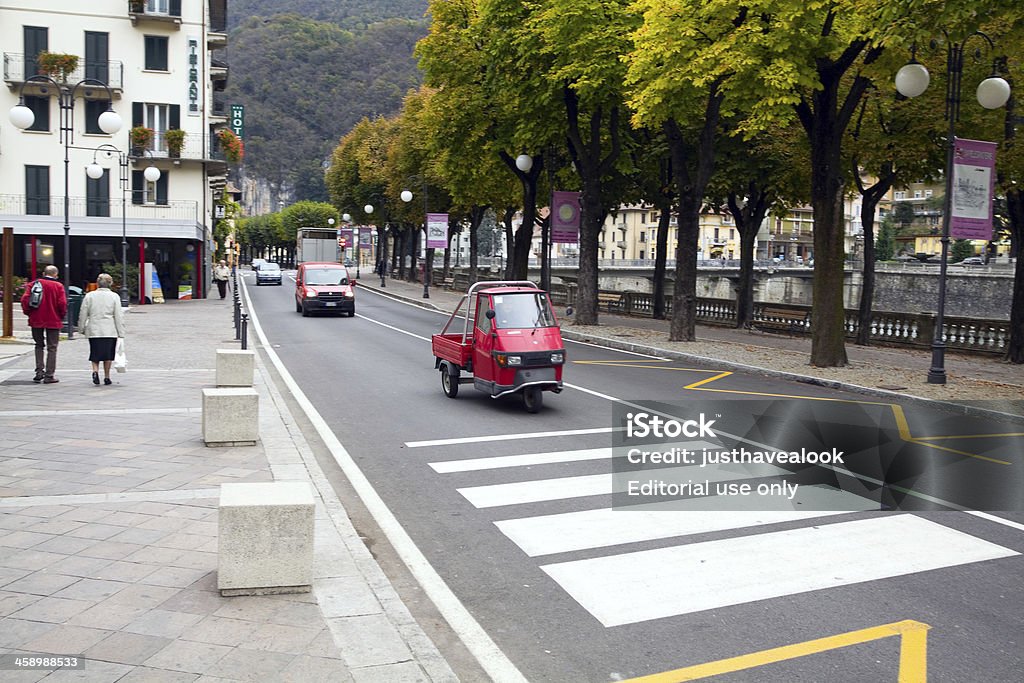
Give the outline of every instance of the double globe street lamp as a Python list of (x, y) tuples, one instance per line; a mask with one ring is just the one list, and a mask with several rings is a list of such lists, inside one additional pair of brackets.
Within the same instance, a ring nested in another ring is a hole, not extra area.
[[(379, 226), (377, 230), (378, 238), (376, 260), (377, 258), (377, 270), (381, 280), (380, 286), (383, 288), (386, 287), (386, 281), (387, 265), (386, 260), (385, 245), (382, 241), (383, 229)], [(374, 206), (368, 203), (363, 208), (367, 218), (371, 217), (374, 211)]]
[[(114, 154), (118, 154), (119, 179), (122, 195), (122, 274), (120, 292), (121, 303), (122, 307), (128, 307), (130, 302), (129, 291), (127, 285), (127, 248), (126, 221), (127, 195), (130, 188), (130, 183), (128, 171), (129, 160), (126, 154), (111, 144), (104, 144), (94, 149), (93, 160), (86, 168), (86, 173), (89, 178), (95, 180), (102, 178), (105, 170), (96, 160), (96, 155), (100, 152), (104, 152), (109, 160)], [(151, 162), (149, 166), (145, 169), (143, 174), (146, 181), (152, 183), (158, 182), (162, 172)], [(140, 265), (140, 281), (142, 276)], [(147, 154), (151, 153), (147, 149)]]
[[(948, 125), (945, 173), (945, 195), (943, 201), (943, 215), (937, 309), (932, 345), (932, 361), (927, 377), (927, 384), (945, 384), (947, 377), (944, 365), (945, 346), (944, 319), (947, 269), (954, 184), (954, 159), (956, 140), (956, 124), (959, 119), (964, 48), (967, 43), (976, 37), (986, 41), (990, 50), (994, 48), (993, 41), (983, 32), (974, 32), (959, 42), (947, 40), (947, 78), (945, 98), (945, 115)], [(916, 48), (910, 61), (896, 73), (895, 86), (900, 95), (911, 98), (923, 94), (929, 86), (930, 74), (925, 66), (916, 61)], [(1005, 105), (1010, 95), (1010, 87), (1006, 80), (999, 76), (994, 62), (992, 74), (978, 85), (976, 95), (979, 104), (986, 109), (996, 109)]]
[[(41, 94), (48, 97), (51, 86), (56, 93), (59, 109), (59, 140), (64, 146), (64, 280), (65, 294), (68, 295), (70, 284), (70, 267), (69, 182), (70, 164), (69, 151), (74, 141), (74, 103), (81, 87), (81, 97), (88, 98), (92, 97), (96, 88), (102, 88), (106, 93), (108, 105), (106, 110), (97, 117), (97, 125), (104, 134), (112, 135), (122, 128), (122, 118), (112, 109), (113, 93), (107, 84), (96, 79), (86, 78), (72, 86), (66, 83), (61, 83), (48, 76), (38, 74), (25, 79), (19, 90), (19, 103), (9, 111), (9, 119), (16, 128), (23, 130), (30, 128), (35, 120), (35, 113), (25, 104), (24, 89), (30, 84), (38, 86)], [(71, 310), (69, 306), (64, 319), (69, 339), (73, 338), (73, 328), (71, 322)]]

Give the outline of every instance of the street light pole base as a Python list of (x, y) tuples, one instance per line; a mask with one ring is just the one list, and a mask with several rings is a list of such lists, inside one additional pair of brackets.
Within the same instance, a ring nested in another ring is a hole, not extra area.
[(422, 298), (429, 299), (430, 297), (429, 290), (429, 286), (425, 284), (424, 287)]
[(946, 384), (947, 376), (944, 364), (944, 358), (945, 344), (941, 342), (935, 342), (932, 346), (932, 362), (927, 375), (927, 383), (932, 384)]
[(120, 294), (121, 304), (122, 308), (128, 308), (130, 305), (130, 300), (129, 296), (128, 291), (125, 287), (121, 287)]

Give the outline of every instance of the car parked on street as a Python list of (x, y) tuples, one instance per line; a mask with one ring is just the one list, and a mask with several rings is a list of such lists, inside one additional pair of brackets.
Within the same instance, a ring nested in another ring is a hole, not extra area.
[(983, 257), (979, 256), (971, 256), (964, 259), (957, 264), (960, 265), (985, 265), (985, 261)]
[(269, 284), (282, 285), (282, 273), (279, 264), (271, 262), (264, 262), (256, 272), (256, 285)]
[(307, 317), (315, 312), (346, 313), (350, 318), (355, 316), (355, 282), (350, 278), (348, 269), (342, 264), (335, 262), (307, 262), (299, 265), (296, 275), (295, 303), (296, 311)]

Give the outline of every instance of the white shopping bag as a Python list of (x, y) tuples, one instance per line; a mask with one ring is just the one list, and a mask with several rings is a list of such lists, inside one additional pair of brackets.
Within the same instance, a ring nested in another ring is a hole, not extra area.
[(114, 369), (119, 373), (124, 373), (127, 369), (127, 363), (124, 340), (123, 338), (118, 338), (116, 343), (115, 356), (113, 362)]

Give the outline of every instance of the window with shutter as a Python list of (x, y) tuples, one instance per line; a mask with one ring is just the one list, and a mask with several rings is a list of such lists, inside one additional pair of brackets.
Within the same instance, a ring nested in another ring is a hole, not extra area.
[(110, 217), (110, 188), (109, 177), (110, 179), (109, 169), (104, 169), (101, 177), (97, 179), (86, 178), (87, 209), (87, 215), (91, 216)]
[(44, 166), (25, 165), (26, 175), (26, 215), (50, 215), (49, 166)]
[(39, 53), (48, 49), (48, 28), (44, 27), (24, 26), (23, 31), (25, 70), (24, 75), (26, 79), (31, 76), (38, 74), (38, 68), (37, 57)]
[(85, 31), (85, 77), (107, 83), (109, 79), (109, 57), (108, 53), (109, 33)]
[(152, 71), (168, 71), (168, 38), (165, 36), (156, 36), (148, 35), (144, 37), (145, 53), (145, 69)]
[(50, 131), (50, 99), (47, 97), (29, 96), (27, 94), (24, 98), (26, 106), (31, 109), (34, 115), (34, 119), (33, 124), (26, 130), (46, 132)]

